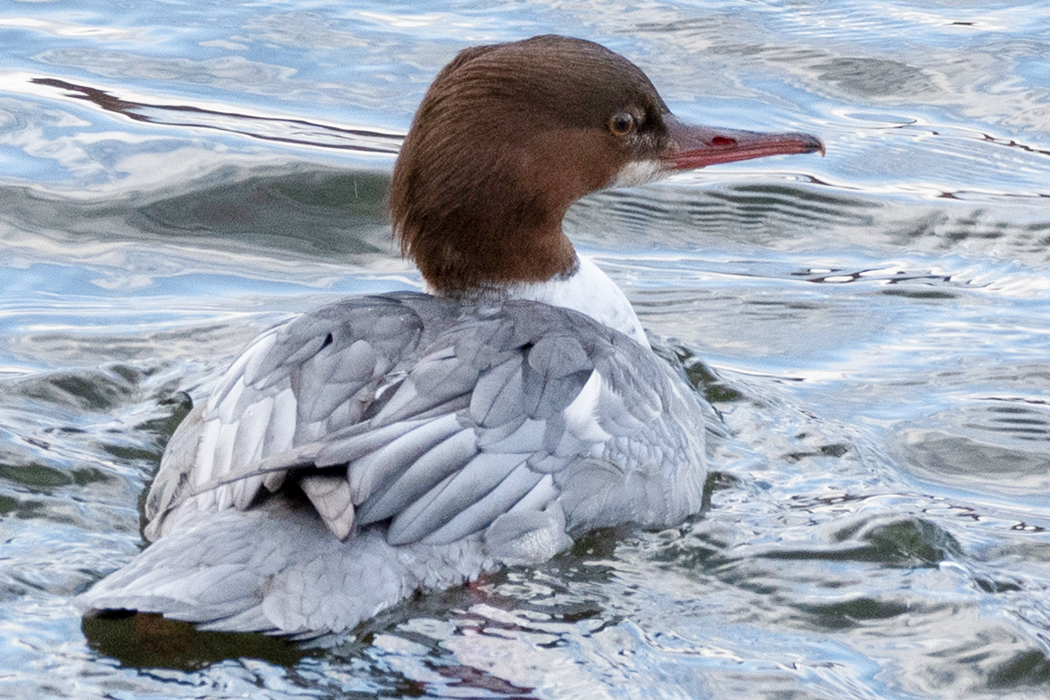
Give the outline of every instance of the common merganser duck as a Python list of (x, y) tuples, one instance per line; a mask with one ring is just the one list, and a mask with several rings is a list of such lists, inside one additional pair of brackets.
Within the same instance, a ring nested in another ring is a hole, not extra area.
[(686, 125), (673, 117), (646, 75), (631, 62), (592, 41), (542, 35), (529, 40), (465, 49), (436, 76), (415, 117), (394, 170), (390, 199), (395, 234), (424, 277), (429, 293), (395, 293), (342, 300), (265, 331), (235, 360), (210, 398), (187, 415), (168, 444), (146, 502), (148, 549), (77, 599), (86, 615), (115, 609), (155, 613), (217, 631), (252, 631), (301, 637), (344, 631), (419, 590), (450, 588), (503, 565), (543, 562), (569, 546), (573, 537), (592, 529), (630, 523), (649, 528), (676, 525), (699, 511), (706, 476), (703, 412), (693, 389), (652, 352), (638, 318), (621, 290), (594, 264), (578, 256), (562, 230), (563, 214), (576, 199), (605, 187), (640, 184), (685, 169), (778, 154), (824, 152), (820, 139), (803, 133), (766, 134)]

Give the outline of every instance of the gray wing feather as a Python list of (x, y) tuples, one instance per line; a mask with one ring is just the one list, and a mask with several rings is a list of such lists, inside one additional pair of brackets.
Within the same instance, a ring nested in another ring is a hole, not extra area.
[(361, 505), (359, 516), (362, 523), (375, 522), (389, 518), (404, 510), (414, 501), (424, 495), (438, 483), (464, 466), (477, 454), (476, 439), (473, 430), (464, 429), (446, 438), (408, 465), (402, 465), (403, 472), (387, 489)]
[(483, 431), (478, 435), (477, 444), (479, 449), (489, 452), (503, 452), (534, 453), (543, 449), (548, 423), (547, 421), (519, 417), (509, 422), (499, 428)]
[(435, 408), (470, 396), (480, 371), (457, 356), (453, 348), (445, 347), (420, 359), (373, 421), (378, 425), (403, 420), (409, 417), (427, 413)]
[(322, 467), (346, 464), (362, 458), (401, 438), (427, 423), (427, 419), (417, 419), (404, 421), (376, 427), (370, 423), (358, 423), (332, 434), (326, 438), (311, 444), (313, 448), (308, 455), (304, 453), (295, 464), (307, 458)]
[(478, 425), (484, 428), (505, 425), (524, 413), (528, 415), (535, 404), (536, 396), (531, 396), (525, 391), (522, 363), (522, 358), (518, 355), (488, 370), (478, 378), (471, 396), (470, 410), (471, 416)]
[(516, 468), (525, 462), (527, 455), (482, 453), (434, 487), (392, 518), (387, 539), (393, 544), (406, 544), (419, 541), (453, 519), (457, 514), (486, 497)]
[(357, 503), (364, 502), (374, 494), (384, 490), (395, 480), (404, 473), (407, 465), (412, 465), (435, 445), (440, 444), (454, 434), (463, 431), (456, 414), (449, 414), (442, 417), (422, 422), (418, 427), (382, 447), (348, 464), (348, 478)]
[(361, 388), (374, 378), (381, 375), (385, 368), (373, 347), (363, 340), (357, 340), (344, 350), (328, 352), (323, 350), (302, 364), (301, 369), (293, 375), (298, 379), (297, 395), (299, 399), (299, 417), (304, 423), (326, 425), (329, 418)]
[[(531, 471), (523, 461), (515, 468), (482, 498), (478, 498), (454, 515), (448, 522), (421, 538), (420, 542), (426, 544), (443, 544), (455, 541), (471, 534), (485, 529), (519, 502), (543, 479), (544, 475)], [(455, 484), (451, 483), (449, 489), (455, 488)]]

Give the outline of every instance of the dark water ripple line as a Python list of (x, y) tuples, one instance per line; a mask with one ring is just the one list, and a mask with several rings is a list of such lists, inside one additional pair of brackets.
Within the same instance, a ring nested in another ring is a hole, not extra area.
[(987, 206), (970, 207), (960, 203), (961, 209), (955, 206), (923, 212), (914, 212), (911, 219), (887, 223), (881, 227), (889, 244), (939, 255), (961, 250), (970, 258), (978, 256), (995, 260), (1010, 260), (1026, 264), (1037, 276), (1043, 273), (1041, 269), (1050, 259), (1050, 213), (1041, 206), (1012, 210), (1010, 219), (1003, 218), (1004, 213)]
[(933, 46), (956, 47), (960, 45), (981, 46), (991, 43), (1004, 44), (1003, 35), (1027, 36), (1039, 21), (1038, 15), (1003, 6), (1004, 10), (1014, 9), (1008, 19), (1003, 14), (991, 13), (988, 7), (977, 4), (966, 6), (956, 3), (928, 4), (923, 6), (893, 5), (881, 4), (877, 6), (854, 2), (836, 4), (811, 4), (790, 12), (776, 12), (777, 4), (768, 2), (770, 23), (779, 31), (790, 29), (792, 35), (838, 41), (852, 45), (870, 45), (876, 48), (883, 47), (888, 35), (904, 46)]
[(31, 83), (65, 90), (64, 97), (86, 101), (106, 111), (121, 115), (135, 121), (159, 125), (216, 130), (263, 140), (307, 146), (341, 149), (364, 153), (394, 154), (398, 152), (403, 135), (364, 129), (351, 129), (319, 124), (304, 120), (261, 116), (207, 109), (190, 105), (152, 104), (125, 100), (95, 87), (80, 85), (56, 78), (32, 78)]
[[(755, 541), (737, 541), (712, 562), (717, 576), (751, 586), (774, 580), (780, 596), (803, 604), (810, 584), (817, 585), (840, 599), (859, 596), (908, 594), (918, 601), (935, 603), (940, 596), (929, 597), (923, 589), (914, 589), (894, 580), (881, 587), (872, 580), (847, 582), (858, 570), (841, 570), (844, 580), (833, 570), (812, 571), (814, 577), (806, 584), (809, 574), (796, 569), (784, 570), (778, 561), (790, 562), (793, 567), (806, 560), (869, 563), (876, 568), (868, 573), (900, 578), (892, 573), (893, 569), (905, 575), (915, 568), (957, 567), (967, 578), (955, 594), (968, 598), (982, 590), (986, 593), (1015, 591), (1036, 583), (1028, 573), (1006, 571), (995, 565), (999, 555), (993, 552), (990, 560), (982, 551), (990, 542), (1001, 542), (1002, 534), (984, 538), (970, 526), (945, 528), (946, 509), (970, 523), (982, 523), (986, 536), (988, 527), (1019, 533), (1018, 527), (1025, 522), (1007, 513), (998, 514), (996, 505), (961, 508), (942, 496), (900, 492), (844, 498), (801, 498), (771, 501), (770, 528), (760, 528), (754, 533)], [(724, 517), (725, 511), (743, 507), (757, 517), (755, 498), (744, 504), (735, 499), (710, 517)], [(810, 516), (785, 527), (782, 513), (800, 509)], [(778, 531), (781, 536), (771, 543), (761, 534)], [(1040, 532), (1028, 524), (1024, 535)], [(1010, 600), (1001, 600), (999, 604), (1009, 611)]]
[[(580, 218), (589, 222), (579, 237), (600, 240), (634, 240), (649, 246), (686, 246), (694, 248), (713, 238), (740, 240), (755, 236), (765, 240), (773, 235), (789, 241), (795, 231), (803, 230), (808, 235), (814, 231), (864, 227), (872, 224), (880, 204), (818, 190), (809, 185), (797, 187), (788, 185), (740, 183), (712, 186), (706, 181), (698, 182), (699, 188), (682, 186), (676, 181), (640, 192), (634, 190), (602, 192), (578, 202), (567, 215), (567, 225), (574, 225)], [(610, 232), (595, 239), (594, 231)]]
[(752, 216), (776, 216), (785, 221), (798, 221), (831, 224), (855, 223), (866, 220), (865, 214), (872, 208), (870, 203), (846, 197), (829, 196), (824, 193), (805, 188), (797, 188), (774, 184), (753, 185), (749, 184), (738, 184), (712, 190), (708, 193), (714, 198), (732, 204), (735, 209), (746, 212)]

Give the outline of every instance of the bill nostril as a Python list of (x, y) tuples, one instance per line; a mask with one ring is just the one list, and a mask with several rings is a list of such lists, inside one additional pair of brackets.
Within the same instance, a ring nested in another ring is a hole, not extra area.
[(717, 147), (730, 147), (734, 146), (738, 143), (735, 139), (723, 136), (716, 136), (711, 140), (710, 145)]

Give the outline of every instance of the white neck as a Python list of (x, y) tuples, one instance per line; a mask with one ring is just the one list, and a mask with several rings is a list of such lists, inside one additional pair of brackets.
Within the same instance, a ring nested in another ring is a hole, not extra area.
[(585, 257), (578, 257), (578, 267), (575, 273), (565, 278), (553, 279), (540, 283), (519, 284), (508, 287), (506, 291), (509, 298), (537, 301), (578, 311), (609, 327), (624, 333), (648, 349), (649, 343), (638, 317), (622, 290), (596, 265)]

